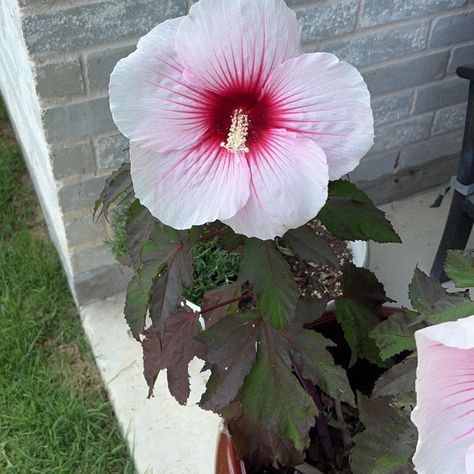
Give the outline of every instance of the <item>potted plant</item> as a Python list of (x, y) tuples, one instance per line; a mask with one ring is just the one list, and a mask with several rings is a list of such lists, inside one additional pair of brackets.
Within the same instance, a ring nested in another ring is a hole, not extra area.
[[(247, 472), (292, 472), (286, 467), (299, 465), (304, 459), (325, 473), (372, 473), (408, 466), (415, 445), (408, 411), (413, 401), (412, 390), (393, 390), (400, 377), (411, 387), (413, 370), (414, 331), (428, 324), (426, 318), (404, 309), (390, 310), (385, 305), (391, 301), (373, 273), (353, 263), (361, 244), (349, 248), (348, 241), (400, 242), (391, 225), (363, 192), (341, 178), (354, 169), (373, 143), (373, 121), (368, 90), (358, 70), (327, 53), (302, 54), (297, 17), (281, 0), (202, 0), (193, 5), (190, 15), (162, 23), (139, 41), (136, 51), (118, 63), (110, 79), (111, 112), (118, 127), (130, 140), (130, 161), (110, 177), (96, 205), (96, 214), (107, 216), (111, 205), (120, 207), (123, 224), (122, 260), (136, 271), (127, 289), (125, 316), (133, 335), (143, 347), (145, 376), (151, 397), (158, 373), (166, 368), (170, 393), (183, 405), (189, 397), (188, 363), (195, 357), (203, 359), (210, 378), (199, 405), (222, 416), (233, 443), (221, 443), (234, 472), (240, 464), (232, 455), (234, 447)], [(415, 310), (418, 301), (430, 301), (428, 278), (418, 272), (412, 285)]]

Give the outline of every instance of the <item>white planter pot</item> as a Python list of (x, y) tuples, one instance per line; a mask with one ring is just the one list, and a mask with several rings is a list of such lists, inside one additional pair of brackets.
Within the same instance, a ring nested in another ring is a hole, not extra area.
[(368, 242), (362, 241), (351, 241), (347, 243), (352, 252), (353, 256), (353, 262), (355, 266), (359, 267), (368, 268), (369, 263), (370, 259), (370, 253), (369, 246)]

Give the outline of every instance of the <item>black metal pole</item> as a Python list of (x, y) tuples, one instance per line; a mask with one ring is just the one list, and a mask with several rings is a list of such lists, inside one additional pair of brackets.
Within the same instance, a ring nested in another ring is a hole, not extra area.
[[(467, 201), (467, 197), (455, 189), (446, 224), (431, 271), (431, 275), (442, 281), (446, 281), (448, 279), (444, 272), (444, 265), (448, 249), (464, 249), (470, 236), (473, 224), (473, 217), (466, 212), (471, 207)], [(464, 185), (470, 185), (474, 183), (474, 66), (457, 67), (457, 73), (459, 77), (464, 78), (470, 81), (464, 136), (457, 176), (458, 182)]]

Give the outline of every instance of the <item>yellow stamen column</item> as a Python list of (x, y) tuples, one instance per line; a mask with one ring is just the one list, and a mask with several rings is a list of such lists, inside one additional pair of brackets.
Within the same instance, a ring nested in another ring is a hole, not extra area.
[(223, 142), (219, 145), (234, 153), (239, 152), (249, 153), (249, 150), (247, 146), (246, 147), (249, 127), (249, 117), (240, 109), (236, 109), (231, 117), (232, 121), (228, 135), (227, 142)]

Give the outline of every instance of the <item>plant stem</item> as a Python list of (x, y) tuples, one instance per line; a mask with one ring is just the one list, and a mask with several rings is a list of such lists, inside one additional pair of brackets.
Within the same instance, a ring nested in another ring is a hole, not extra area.
[(203, 241), (208, 240), (218, 235), (220, 235), (224, 233), (227, 229), (223, 228), (224, 229), (219, 229), (213, 230), (207, 234), (199, 238), (200, 241)]
[(341, 432), (343, 442), (345, 449), (352, 445), (352, 440), (346, 424), (344, 418), (342, 410), (342, 405), (340, 400), (334, 400), (335, 406), (335, 410), (339, 423), (339, 428)]
[(253, 293), (249, 292), (248, 292), (238, 297), (234, 298), (212, 306), (205, 308), (200, 311), (201, 314), (205, 314), (207, 313), (236, 302), (252, 297), (253, 297)]
[(326, 459), (335, 459), (335, 452), (328, 426), (327, 419), (323, 411), (323, 406), (320, 395), (320, 391), (318, 387), (314, 386), (310, 380), (304, 378), (299, 371), (295, 369), (299, 379), (306, 391), (313, 399), (318, 409), (319, 413), (315, 419), (315, 423), (323, 454)]

